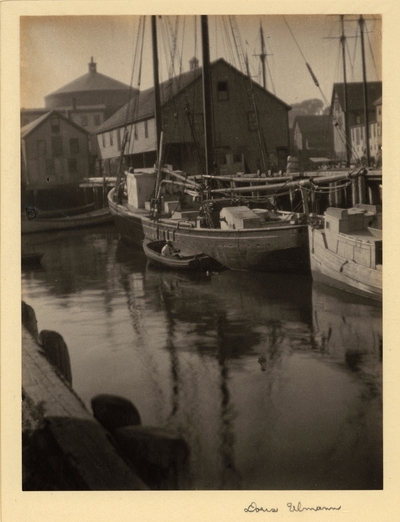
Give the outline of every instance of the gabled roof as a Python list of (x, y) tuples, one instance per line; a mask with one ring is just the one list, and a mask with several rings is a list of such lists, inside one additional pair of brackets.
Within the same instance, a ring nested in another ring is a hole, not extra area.
[(65, 85), (57, 90), (45, 96), (45, 99), (54, 95), (60, 94), (89, 91), (97, 91), (120, 90), (126, 91), (130, 89), (129, 85), (97, 72), (95, 62), (91, 62), (89, 65), (89, 72)]
[[(96, 128), (96, 134), (111, 130), (133, 122), (149, 118), (154, 115), (154, 86), (134, 95), (132, 99), (115, 113), (100, 126)], [(161, 105), (163, 105), (202, 76), (202, 67), (197, 67), (194, 69), (190, 70), (161, 83), (160, 86), (160, 95)], [(241, 75), (246, 78), (248, 77), (242, 73), (222, 58), (211, 63), (211, 68), (221, 63), (233, 69), (236, 73)], [(289, 110), (290, 106), (265, 89), (257, 83), (253, 82), (255, 86), (266, 92)]]
[[(364, 99), (363, 82), (355, 82), (351, 83), (347, 83), (347, 95), (349, 111), (351, 112), (364, 110)], [(367, 85), (368, 110), (374, 110), (374, 103), (382, 94), (382, 82), (368, 82)], [(333, 106), (336, 91), (342, 108), (343, 108), (345, 103), (344, 100), (344, 83), (335, 83), (333, 87), (331, 106)]]
[(67, 118), (62, 114), (56, 110), (52, 110), (43, 115), (29, 123), (21, 128), (21, 138), (24, 139), (48, 119), (53, 115), (56, 114), (58, 117), (77, 129), (86, 134), (90, 134), (88, 131)]
[[(154, 86), (143, 91), (136, 93), (129, 102), (122, 107), (100, 126), (96, 129), (96, 133), (100, 133), (123, 125), (129, 123), (151, 117), (154, 113)], [(163, 105), (179, 92), (193, 82), (197, 78), (201, 76), (202, 68), (197, 68), (186, 72), (169, 80), (165, 81), (160, 84), (160, 97), (161, 105)]]
[(332, 118), (328, 115), (300, 115), (302, 116), (297, 116), (294, 122), (294, 127), (298, 126), (301, 132), (306, 135), (317, 134), (324, 133), (332, 128)]

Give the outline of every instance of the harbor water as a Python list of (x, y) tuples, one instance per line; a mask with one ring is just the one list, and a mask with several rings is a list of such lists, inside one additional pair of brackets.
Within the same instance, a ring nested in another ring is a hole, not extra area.
[(74, 389), (90, 410), (91, 397), (103, 393), (118, 395), (131, 400), (139, 410), (143, 425), (170, 428), (183, 436), (190, 447), (191, 490), (308, 490), (383, 489), (382, 420), (382, 309), (380, 305), (313, 283), (310, 276), (226, 271), (209, 273), (186, 273), (150, 267), (141, 249), (128, 246), (119, 240), (116, 230), (111, 227), (31, 235), (22, 237), (22, 249), (44, 252), (41, 265), (22, 269), (22, 298), (35, 310), (39, 329), (54, 329), (62, 335), (69, 348)]

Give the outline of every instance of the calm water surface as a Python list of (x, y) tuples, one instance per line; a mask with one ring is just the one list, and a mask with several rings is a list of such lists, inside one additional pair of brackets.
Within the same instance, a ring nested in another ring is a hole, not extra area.
[(377, 305), (313, 284), (310, 277), (226, 271), (201, 275), (165, 271), (148, 266), (142, 251), (121, 243), (114, 228), (92, 229), (23, 237), (23, 248), (44, 252), (42, 267), (22, 271), (23, 299), (35, 309), (39, 329), (54, 329), (64, 337), (70, 352), (74, 388), (90, 410), (90, 398), (99, 393), (116, 394), (130, 399), (140, 411), (143, 424), (170, 428), (182, 434), (191, 448), (192, 489), (382, 489), (382, 310)]

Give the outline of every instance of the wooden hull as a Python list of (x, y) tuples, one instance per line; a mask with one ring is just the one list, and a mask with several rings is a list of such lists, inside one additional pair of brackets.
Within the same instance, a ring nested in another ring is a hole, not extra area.
[(67, 217), (74, 216), (85, 213), (94, 211), (96, 206), (92, 203), (87, 205), (83, 206), (57, 210), (39, 210), (37, 214), (35, 219), (45, 220), (50, 219)]
[(378, 269), (374, 269), (366, 267), (338, 255), (327, 248), (323, 229), (315, 229), (310, 226), (309, 231), (310, 264), (313, 280), (321, 282), (359, 295), (377, 300), (382, 300), (382, 271)]
[(77, 228), (98, 226), (112, 222), (112, 217), (108, 208), (104, 208), (96, 211), (61, 218), (41, 219), (22, 219), (21, 224), (21, 228), (22, 234), (26, 234), (33, 233)]
[(150, 240), (170, 240), (191, 249), (195, 252), (205, 254), (227, 268), (239, 270), (284, 271), (304, 272), (309, 270), (308, 239), (307, 225), (302, 224), (292, 225), (271, 225), (270, 227), (238, 230), (223, 229), (196, 228), (194, 223), (170, 220), (162, 220), (156, 221), (151, 219), (148, 212), (128, 210), (124, 205), (118, 205), (112, 201), (113, 190), (109, 194), (109, 207), (115, 223), (122, 237), (127, 241), (133, 244), (139, 244), (145, 237)]
[(143, 249), (146, 256), (151, 264), (158, 267), (179, 270), (206, 270), (212, 267), (212, 261), (209, 257), (202, 254), (189, 253), (188, 251), (180, 253), (182, 257), (168, 257), (161, 255), (161, 248), (165, 245), (165, 241), (150, 241), (145, 239), (143, 242)]

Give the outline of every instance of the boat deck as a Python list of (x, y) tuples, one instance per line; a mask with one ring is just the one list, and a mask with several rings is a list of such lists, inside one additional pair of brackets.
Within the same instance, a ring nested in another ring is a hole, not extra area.
[(362, 230), (358, 231), (356, 231), (347, 234), (342, 232), (339, 234), (350, 239), (364, 241), (377, 242), (382, 241), (382, 237), (380, 235), (380, 237), (376, 234), (370, 230)]

